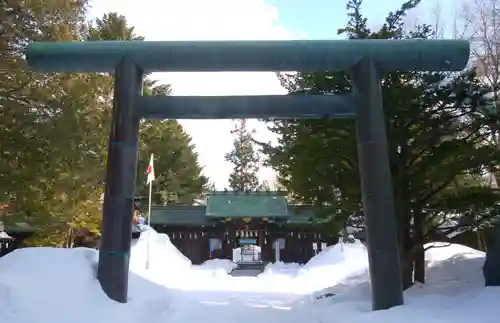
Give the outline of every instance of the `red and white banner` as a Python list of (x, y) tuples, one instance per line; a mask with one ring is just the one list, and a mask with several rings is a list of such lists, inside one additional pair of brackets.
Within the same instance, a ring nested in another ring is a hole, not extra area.
[(154, 168), (153, 162), (154, 158), (154, 154), (151, 154), (150, 161), (147, 170), (147, 184), (150, 184), (155, 179)]

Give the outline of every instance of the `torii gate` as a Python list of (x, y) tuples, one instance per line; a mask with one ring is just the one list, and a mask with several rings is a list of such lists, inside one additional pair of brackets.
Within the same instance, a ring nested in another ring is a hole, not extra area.
[[(396, 221), (391, 181), (379, 72), (402, 71), (459, 71), (465, 67), (469, 58), (469, 42), (461, 40), (373, 40), (252, 41), (202, 41), (198, 42), (136, 41), (42, 42), (29, 44), (27, 51), (27, 62), (33, 69), (43, 72), (114, 72), (115, 80), (112, 125), (109, 142), (101, 243), (97, 276), (105, 293), (118, 302), (127, 302), (128, 279), (139, 129), (140, 118), (155, 119), (311, 118), (328, 116), (334, 118), (355, 118), (363, 205), (367, 231), (373, 310), (384, 309), (403, 304)], [(143, 75), (148, 72), (275, 71), (307, 72), (324, 70), (349, 72), (353, 83), (353, 94), (341, 95), (190, 97), (142, 97)]]

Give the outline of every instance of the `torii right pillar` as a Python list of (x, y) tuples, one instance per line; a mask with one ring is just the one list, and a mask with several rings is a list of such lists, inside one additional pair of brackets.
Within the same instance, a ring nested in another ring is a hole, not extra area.
[(368, 256), (369, 256), (372, 297), (373, 301), (372, 305), (374, 310), (384, 309), (403, 304), (402, 284), (401, 279), (394, 279), (394, 277), (401, 277), (399, 259), (396, 216), (395, 211), (387, 143), (386, 128), (382, 99), (381, 82), (375, 63), (370, 57), (364, 57), (351, 69), (351, 77), (353, 84), (353, 95), (356, 103), (357, 113), (355, 118), (359, 167), (362, 193), (363, 209), (366, 227)]

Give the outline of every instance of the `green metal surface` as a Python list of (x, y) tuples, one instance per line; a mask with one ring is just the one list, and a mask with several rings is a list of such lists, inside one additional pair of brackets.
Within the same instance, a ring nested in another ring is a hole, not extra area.
[(400, 275), (400, 263), (398, 245), (398, 224), (395, 209), (393, 194), (386, 129), (386, 123), (384, 115), (382, 90), (379, 73), (375, 62), (368, 57), (364, 57), (351, 72), (351, 78), (353, 85), (353, 95), (357, 102), (356, 131), (358, 158), (358, 167), (360, 175), (364, 219), (368, 240), (367, 248), (371, 281), (372, 305), (374, 310), (380, 310), (403, 304), (403, 290)]
[(407, 71), (411, 70), (426, 71), (458, 71), (465, 67), (469, 58), (469, 43), (464, 40), (432, 40), (414, 39), (396, 40), (373, 39), (369, 40), (303, 40), (281, 41), (97, 41), (75, 42), (40, 42), (28, 44), (27, 53), (28, 65), (38, 71), (49, 72), (112, 72), (124, 57), (128, 57), (145, 72), (234, 71), (295, 71), (299, 72), (328, 70), (333, 71), (348, 70), (358, 62), (362, 57), (369, 56), (376, 62), (379, 71)]
[(16, 222), (12, 223), (10, 222), (6, 222), (8, 223), (4, 223), (4, 228), (5, 232), (10, 233), (28, 233), (35, 232), (37, 228), (25, 222)]
[(317, 222), (318, 220), (315, 215), (314, 208), (308, 205), (288, 205), (289, 218), (287, 219), (287, 223), (292, 224), (308, 224)]
[[(200, 226), (209, 224), (205, 216), (205, 206), (152, 206), (151, 211), (152, 214), (151, 219), (151, 224), (156, 225), (191, 225)], [(141, 210), (145, 216), (147, 214), (147, 207), (145, 210)]]
[[(11, 223), (6, 225), (4, 230), (5, 232), (14, 234), (19, 233), (33, 233), (37, 231), (39, 229), (35, 226), (33, 226), (26, 223)], [(132, 233), (139, 233), (140, 231), (139, 226), (138, 228), (137, 224), (133, 223), (132, 226)]]
[(142, 118), (149, 119), (217, 119), (232, 118), (236, 119), (243, 118), (315, 118), (322, 117), (353, 118), (355, 114), (355, 103), (351, 95), (270, 95), (266, 96), (155, 96), (140, 97), (138, 105)]
[[(151, 224), (156, 225), (190, 226), (196, 226), (213, 225), (222, 219), (221, 218), (206, 216), (206, 206), (153, 206), (151, 212), (152, 210)], [(312, 207), (308, 206), (303, 206), (287, 205), (288, 215), (287, 217), (280, 217), (286, 221), (283, 223), (303, 225), (321, 222), (315, 219), (315, 215)], [(140, 210), (146, 215), (147, 213), (147, 208)], [(270, 218), (268, 222), (272, 223), (274, 219)]]
[(223, 218), (238, 217), (288, 217), (287, 203), (285, 197), (277, 194), (253, 192), (249, 193), (237, 193), (229, 192), (225, 194), (211, 194), (207, 196), (207, 205), (205, 215), (209, 217)]

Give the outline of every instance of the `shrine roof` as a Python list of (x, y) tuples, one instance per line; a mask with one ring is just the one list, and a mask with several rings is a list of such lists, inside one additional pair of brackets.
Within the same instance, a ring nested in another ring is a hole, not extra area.
[(282, 218), (290, 216), (286, 199), (282, 192), (277, 192), (211, 192), (207, 194), (205, 215), (208, 217), (222, 218), (233, 217), (241, 217), (245, 218), (262, 217)]
[[(205, 214), (206, 206), (201, 205), (199, 206), (152, 206), (151, 210), (152, 214), (151, 221), (151, 225), (163, 225), (186, 226), (198, 226), (213, 225), (221, 221), (226, 221), (227, 218), (234, 219), (239, 217), (231, 217), (223, 218), (206, 216)], [(260, 218), (270, 223), (278, 222), (282, 224), (295, 224), (302, 225), (311, 224), (315, 222), (314, 209), (310, 206), (300, 205), (288, 205), (287, 209), (288, 213), (288, 217), (279, 217), (261, 216)], [(258, 217), (254, 217), (254, 219), (259, 219)], [(147, 210), (142, 210), (145, 211), (147, 214)]]

